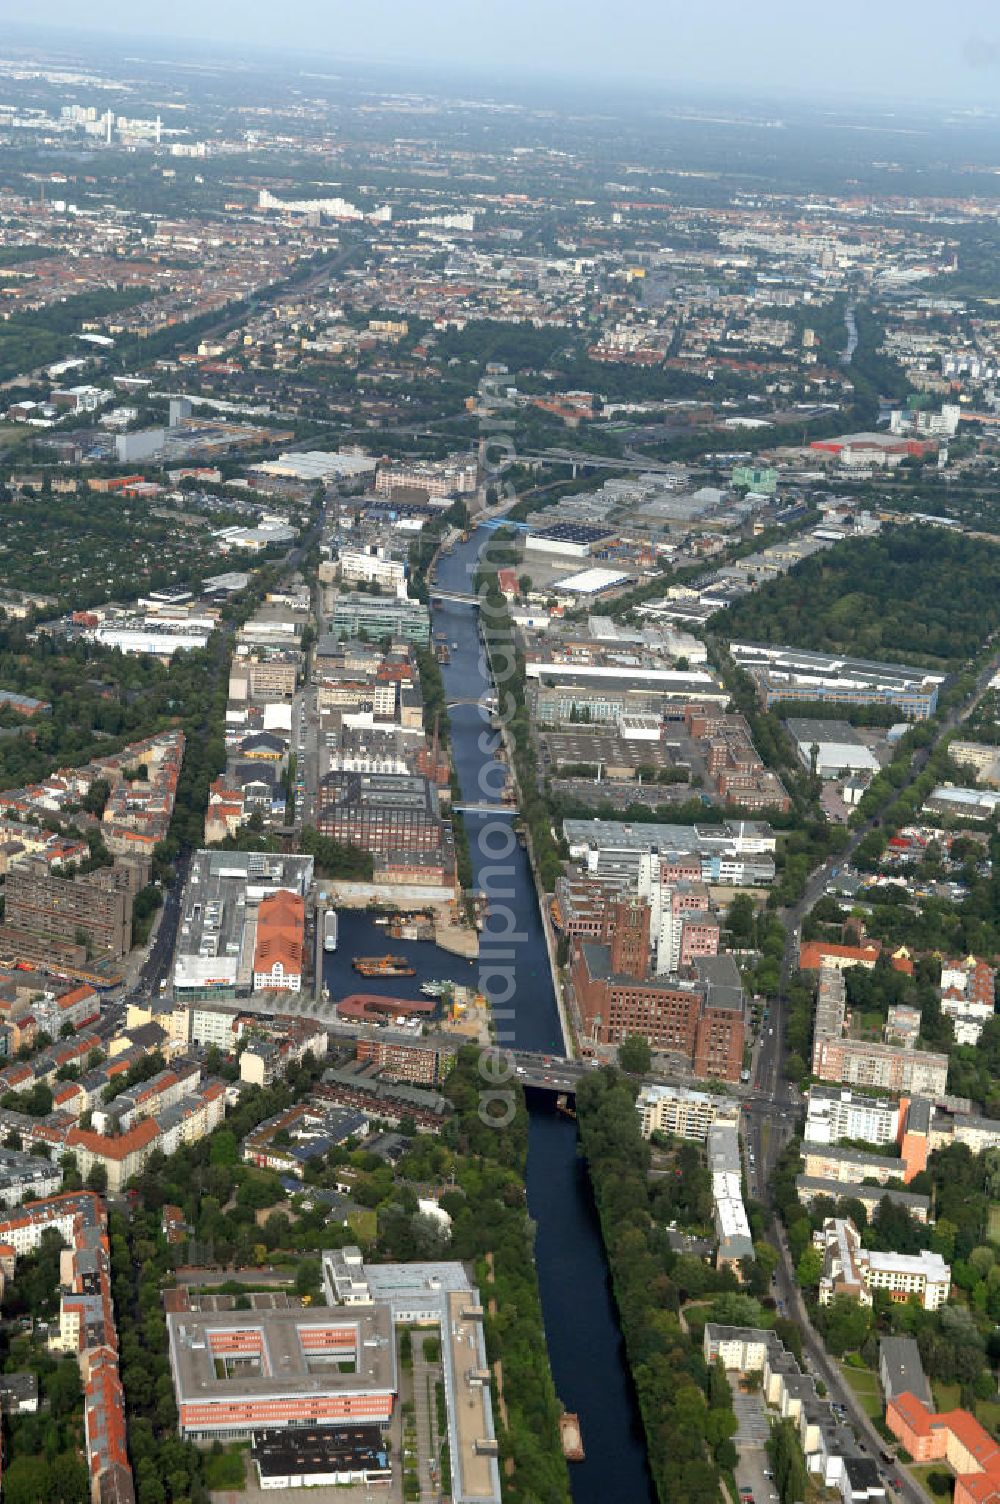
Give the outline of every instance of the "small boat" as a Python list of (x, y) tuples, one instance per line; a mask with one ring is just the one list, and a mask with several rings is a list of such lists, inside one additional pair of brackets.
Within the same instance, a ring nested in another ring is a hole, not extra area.
[(569, 1461), (583, 1461), (585, 1457), (578, 1414), (565, 1411), (560, 1417), (560, 1437), (562, 1448), (565, 1458)]
[(323, 942), (325, 952), (335, 952), (337, 948), (338, 934), (338, 917), (335, 910), (331, 909), (326, 911), (324, 915)]
[(409, 965), (405, 957), (388, 954), (383, 956), (357, 957), (352, 961), (352, 967), (362, 975), (367, 977), (390, 976), (415, 976), (415, 968)]
[(446, 981), (430, 980), (421, 985), (420, 990), (423, 995), (431, 997), (438, 997), (442, 995), (451, 988), (452, 984)]

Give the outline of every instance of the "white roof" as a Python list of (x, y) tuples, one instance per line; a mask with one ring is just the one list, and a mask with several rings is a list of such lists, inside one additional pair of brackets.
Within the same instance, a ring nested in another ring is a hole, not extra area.
[(376, 466), (376, 460), (365, 456), (323, 451), (308, 451), (296, 453), (284, 453), (277, 460), (264, 462), (257, 468), (263, 473), (307, 480), (319, 480), (336, 476), (347, 476), (374, 473)]
[(627, 574), (606, 568), (595, 566), (578, 572), (554, 583), (553, 589), (582, 594), (594, 594), (625, 582), (630, 578)]
[(870, 1266), (873, 1270), (880, 1270), (918, 1275), (932, 1281), (943, 1281), (950, 1278), (950, 1267), (937, 1252), (925, 1250), (918, 1254), (872, 1251), (867, 1255)]

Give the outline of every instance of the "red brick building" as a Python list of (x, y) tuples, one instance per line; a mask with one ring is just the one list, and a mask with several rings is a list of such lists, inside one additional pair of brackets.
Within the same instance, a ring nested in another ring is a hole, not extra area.
[(630, 943), (616, 944), (609, 946), (586, 940), (574, 945), (571, 967), (574, 990), (586, 1039), (599, 1044), (618, 1044), (628, 1035), (639, 1034), (657, 1051), (681, 1056), (698, 1075), (737, 1082), (742, 1068), (744, 1036), (743, 996), (734, 964), (730, 957), (701, 957), (681, 975), (651, 979), (645, 967), (641, 976), (616, 969), (615, 959), (628, 958)]

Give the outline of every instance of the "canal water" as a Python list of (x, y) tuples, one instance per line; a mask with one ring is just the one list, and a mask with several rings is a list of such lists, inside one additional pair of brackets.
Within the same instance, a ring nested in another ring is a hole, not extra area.
[[(569, 1466), (575, 1504), (654, 1504), (644, 1440), (611, 1293), (599, 1225), (586, 1174), (577, 1152), (576, 1124), (556, 1113), (550, 1096), (528, 1091), (530, 1122), (527, 1188), (529, 1211), (537, 1227), (535, 1251), (547, 1340), (556, 1390), (567, 1410), (578, 1413), (587, 1460)], [(337, 954), (326, 958), (325, 977), (334, 998), (355, 990), (418, 998), (420, 983), (433, 978), (477, 983), (478, 965), (444, 953), (429, 943), (391, 940), (366, 914), (341, 911)], [(537, 899), (526, 853), (517, 845), (501, 864), (512, 869), (513, 898), (505, 901), (516, 918), (516, 939), (511, 945), (515, 985), (508, 1043), (522, 1049), (562, 1053), (562, 1038)], [(463, 798), (472, 804), (484, 801), (483, 769), (489, 762), (489, 725), (476, 704), (454, 702), (474, 700), (491, 687), (482, 674), (475, 607), (445, 602), (433, 609), (433, 631), (447, 639), (452, 659), (443, 668), (452, 732), (452, 749)], [(437, 582), (443, 590), (470, 592), (475, 558), (486, 537), (482, 529), (438, 563)], [(418, 974), (412, 978), (362, 979), (350, 969), (350, 956), (388, 951), (407, 956)], [(501, 865), (498, 853), (482, 852), (478, 837), (494, 816), (466, 815), (475, 880), (484, 864)], [(486, 788), (501, 785), (487, 777)]]

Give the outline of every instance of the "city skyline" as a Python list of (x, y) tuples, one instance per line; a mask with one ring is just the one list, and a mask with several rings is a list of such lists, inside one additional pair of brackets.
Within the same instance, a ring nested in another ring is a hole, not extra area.
[(502, 28), (491, 20), (470, 21), (469, 8), (455, 0), (438, 0), (434, 7), (406, 5), (399, 0), (378, 0), (362, 9), (330, 8), (313, 0), (292, 0), (285, 6), (277, 54), (271, 10), (256, 0), (237, 8), (225, 0), (204, 4), (181, 0), (166, 14), (138, 12), (123, 0), (110, 0), (92, 20), (64, 0), (53, 0), (40, 26), (36, 8), (23, 0), (7, 0), (8, 37), (72, 38), (169, 39), (181, 49), (200, 44), (246, 52), (267, 48), (270, 57), (308, 53), (341, 65), (377, 64), (464, 73), (470, 83), (507, 78), (614, 85), (633, 82), (653, 91), (660, 85), (676, 93), (751, 94), (830, 99), (877, 98), (893, 103), (966, 105), (976, 110), (993, 106), (1000, 59), (1000, 27), (991, 8), (975, 0), (953, 7), (946, 35), (941, 35), (939, 14), (924, 0), (909, 9), (906, 28), (900, 28), (893, 16), (849, 0), (839, 10), (836, 28), (828, 28), (788, 0), (773, 0), (766, 19), (729, 0), (702, 14), (630, 0), (612, 14), (595, 0), (584, 0), (570, 12), (563, 3), (532, 7), (524, 0), (510, 0)]

